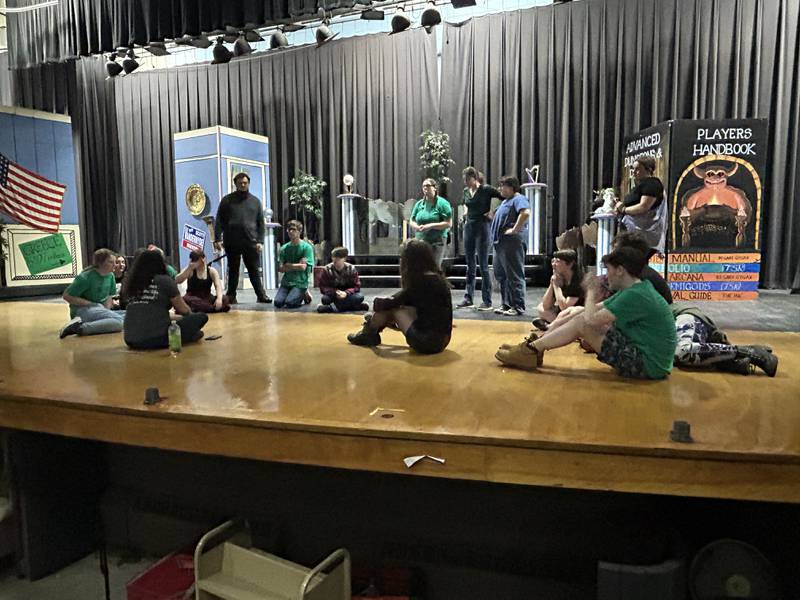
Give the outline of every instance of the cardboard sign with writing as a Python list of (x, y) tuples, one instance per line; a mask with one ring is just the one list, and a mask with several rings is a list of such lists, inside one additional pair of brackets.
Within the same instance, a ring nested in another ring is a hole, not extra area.
[(61, 267), (72, 262), (72, 256), (61, 234), (55, 234), (19, 244), (19, 249), (23, 256), (30, 274), (34, 275)]

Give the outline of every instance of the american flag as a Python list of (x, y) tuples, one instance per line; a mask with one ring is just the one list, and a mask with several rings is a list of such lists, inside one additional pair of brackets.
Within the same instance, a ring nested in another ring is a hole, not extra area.
[(61, 210), (66, 186), (49, 180), (22, 167), (0, 153), (0, 209), (15, 220), (36, 229), (53, 233), (57, 232), (61, 218)]

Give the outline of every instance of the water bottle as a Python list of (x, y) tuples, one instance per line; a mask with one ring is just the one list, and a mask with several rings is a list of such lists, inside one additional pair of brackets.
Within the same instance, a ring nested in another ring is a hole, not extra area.
[(168, 330), (168, 339), (170, 352), (174, 356), (181, 352), (182, 344), (181, 335), (181, 331), (176, 321), (172, 320)]

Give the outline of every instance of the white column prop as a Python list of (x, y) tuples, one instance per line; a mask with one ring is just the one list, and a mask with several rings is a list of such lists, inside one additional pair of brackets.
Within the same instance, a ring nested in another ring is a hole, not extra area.
[(547, 185), (543, 183), (526, 183), (521, 186), (530, 204), (531, 215), (529, 220), (527, 250), (527, 255), (537, 255), (541, 254), (542, 248), (542, 231), (543, 219), (542, 208), (544, 195)]
[(336, 196), (341, 202), (342, 242), (343, 246), (351, 253), (355, 252), (356, 233), (357, 227), (356, 200), (361, 197), (358, 194), (346, 193)]
[(602, 257), (610, 252), (612, 242), (616, 234), (617, 218), (617, 214), (601, 214), (590, 217), (598, 222), (596, 253), (597, 254), (596, 267), (596, 274), (599, 276), (606, 273), (606, 269), (602, 262)]
[(266, 289), (276, 289), (278, 286), (276, 266), (276, 257), (275, 253), (276, 245), (276, 237), (275, 232), (282, 226), (278, 223), (268, 222), (265, 229), (264, 252), (263, 264), (264, 272), (264, 285)]

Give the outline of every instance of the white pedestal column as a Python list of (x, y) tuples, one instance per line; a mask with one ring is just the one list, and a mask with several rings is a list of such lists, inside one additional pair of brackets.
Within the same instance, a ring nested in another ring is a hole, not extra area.
[(272, 222), (266, 223), (263, 253), (263, 271), (264, 285), (266, 289), (274, 289), (278, 287), (276, 264), (276, 231), (281, 228), (281, 224)]
[(590, 217), (598, 223), (596, 252), (597, 256), (596, 265), (596, 273), (598, 276), (606, 273), (606, 269), (602, 262), (602, 257), (609, 253), (611, 249), (612, 242), (616, 234), (617, 224), (617, 215), (613, 214), (609, 215), (595, 215)]
[(531, 206), (531, 215), (529, 220), (527, 250), (527, 255), (538, 255), (542, 253), (543, 214), (542, 213), (544, 195), (546, 191), (547, 185), (543, 183), (526, 183), (521, 186)]
[(356, 202), (361, 196), (357, 194), (347, 193), (338, 195), (337, 198), (341, 203), (342, 242), (342, 244), (352, 255), (355, 251), (357, 224)]

